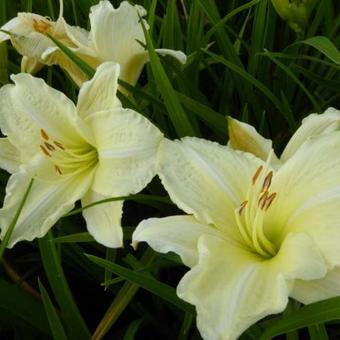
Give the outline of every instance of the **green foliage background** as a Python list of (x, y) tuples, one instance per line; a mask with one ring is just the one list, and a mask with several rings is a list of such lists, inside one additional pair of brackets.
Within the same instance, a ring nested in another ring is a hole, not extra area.
[[(230, 115), (255, 125), (262, 134), (273, 139), (275, 147), (279, 153), (304, 116), (314, 112), (320, 113), (331, 105), (340, 108), (340, 33), (340, 3), (336, 0), (323, 0), (316, 3), (304, 33), (297, 35), (276, 13), (270, 0), (143, 0), (134, 2), (143, 5), (148, 11), (149, 35), (147, 39), (151, 62), (145, 69), (136, 88), (125, 86), (130, 95), (120, 95), (124, 105), (132, 108), (149, 118), (171, 139), (191, 135), (218, 141), (224, 144), (228, 141), (226, 116)], [(123, 220), (125, 249), (110, 250), (94, 242), (87, 232), (79, 209), (60, 220), (48, 235), (31, 243), (24, 242), (5, 252), (0, 271), (0, 339), (102, 339), (200, 339), (195, 323), (195, 309), (176, 297), (174, 288), (186, 269), (175, 254), (159, 255), (143, 244), (135, 252), (129, 245), (134, 227), (144, 218), (154, 216), (161, 217), (175, 214), (179, 211), (169, 200), (157, 177), (140, 195), (133, 196), (125, 203)], [(241, 339), (270, 339), (277, 335), (289, 339), (339, 339), (340, 333), (340, 308), (340, 297), (304, 307), (291, 300), (284, 314), (270, 317), (251, 327)], [(0, 24), (4, 23), (21, 11), (33, 12), (57, 19), (59, 5), (56, 0), (0, 0)], [(88, 17), (89, 9), (97, 0), (64, 0), (64, 16), (68, 22), (89, 29)], [(20, 72), (20, 55), (8, 44), (0, 44), (0, 83), (7, 84), (9, 74)], [(37, 74), (76, 101), (77, 88), (63, 71), (57, 67), (49, 67)], [(152, 50), (157, 47), (181, 49), (189, 56), (187, 64), (183, 66), (168, 58), (159, 58)], [(3, 199), (8, 175), (3, 170), (0, 174), (1, 199)], [(121, 1), (111, 1), (116, 7)]]

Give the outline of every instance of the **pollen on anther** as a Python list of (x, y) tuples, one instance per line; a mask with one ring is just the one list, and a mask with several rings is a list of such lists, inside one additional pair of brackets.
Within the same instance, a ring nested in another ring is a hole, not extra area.
[(40, 145), (40, 147), (42, 151), (46, 156), (51, 157), (51, 155), (46, 148), (42, 145)]
[(258, 206), (263, 210), (265, 206), (266, 201), (268, 197), (268, 191), (264, 191), (266, 192), (262, 193), (260, 197), (258, 202)]
[(261, 192), (265, 192), (266, 191), (270, 188), (272, 180), (273, 174), (273, 173), (271, 170), (266, 177), (265, 177), (261, 191)]
[(60, 168), (56, 165), (55, 164), (55, 168), (58, 174), (61, 175), (62, 175), (62, 172)]
[(55, 147), (49, 143), (48, 142), (44, 142), (45, 147), (50, 151), (54, 151), (55, 149)]
[(275, 193), (273, 193), (267, 197), (264, 208), (265, 211), (267, 211), (271, 205), (277, 195), (277, 193), (273, 192)]
[(239, 209), (238, 213), (241, 215), (243, 211), (248, 203), (247, 199), (246, 201), (242, 202)]
[(60, 142), (54, 141), (53, 142), (56, 146), (62, 150), (65, 150), (65, 148)]
[(252, 178), (252, 184), (254, 185), (256, 182), (263, 168), (262, 164), (261, 166), (259, 166), (254, 175)]
[(41, 128), (40, 133), (42, 138), (46, 140), (49, 140), (49, 137), (46, 132), (42, 129)]

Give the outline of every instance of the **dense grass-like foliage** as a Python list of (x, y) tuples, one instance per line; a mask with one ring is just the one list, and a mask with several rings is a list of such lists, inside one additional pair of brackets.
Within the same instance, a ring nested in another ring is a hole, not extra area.
[[(151, 61), (144, 70), (136, 87), (120, 84), (127, 89), (120, 97), (124, 106), (130, 107), (147, 117), (169, 138), (174, 139), (188, 135), (206, 138), (226, 144), (228, 140), (226, 115), (252, 123), (263, 135), (273, 139), (275, 149), (279, 152), (305, 116), (313, 112), (320, 113), (329, 106), (340, 107), (340, 3), (335, 0), (319, 0), (311, 13), (305, 32), (297, 34), (277, 14), (270, 0), (135, 0), (148, 10), (147, 20), (150, 26), (146, 39)], [(155, 178), (141, 194), (132, 197), (125, 202), (123, 219), (125, 248), (116, 250), (108, 249), (96, 243), (87, 232), (79, 209), (62, 218), (44, 238), (30, 242), (22, 242), (11, 249), (5, 251), (0, 270), (0, 339), (7, 339), (102, 339), (201, 339), (195, 325), (195, 309), (175, 296), (175, 287), (186, 269), (175, 254), (160, 255), (142, 243), (135, 252), (130, 245), (131, 235), (136, 225), (146, 217), (174, 215), (180, 211), (169, 200), (159, 180)], [(292, 300), (283, 314), (267, 318), (252, 327), (243, 335), (241, 339), (270, 339), (278, 335), (290, 339), (338, 339), (340, 335), (340, 315), (340, 297), (303, 307)], [(19, 12), (34, 12), (57, 19), (59, 5), (56, 0), (0, 0), (0, 24), (5, 23)], [(68, 23), (88, 28), (88, 12), (97, 0), (64, 0), (64, 16)], [(59, 67), (46, 67), (37, 74), (75, 101), (77, 96), (77, 87)], [(10, 44), (0, 44), (0, 85), (8, 83), (10, 74), (20, 72), (20, 56)], [(152, 49), (159, 47), (183, 50), (188, 56), (188, 62), (182, 66), (170, 58), (157, 56)], [(1, 200), (3, 199), (8, 173), (0, 171)], [(120, 5), (118, 0), (111, 2), (116, 6)]]

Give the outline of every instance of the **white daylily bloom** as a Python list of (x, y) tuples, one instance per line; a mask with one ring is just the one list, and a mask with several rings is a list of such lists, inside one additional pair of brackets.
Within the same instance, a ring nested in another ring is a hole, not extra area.
[[(62, 17), (62, 0), (60, 14), (57, 22), (53, 22), (48, 19), (32, 13), (21, 13), (2, 27), (3, 30), (11, 32), (11, 36), (0, 32), (0, 42), (10, 38), (15, 47), (23, 56), (22, 67), (24, 71), (36, 70), (42, 64), (56, 64), (66, 70), (74, 81), (80, 86), (88, 78), (46, 35), (47, 33), (59, 40), (93, 68), (97, 68), (101, 64), (108, 61), (119, 63), (121, 67), (120, 78), (135, 86), (145, 63), (149, 60), (148, 53), (142, 45), (146, 43), (139, 17), (146, 16), (146, 11), (141, 5), (132, 5), (126, 1), (122, 2), (116, 10), (108, 0), (104, 0), (91, 7), (89, 16), (91, 27), (90, 32), (78, 27), (68, 25)], [(186, 56), (183, 52), (166, 49), (158, 49), (157, 52), (162, 55), (169, 55), (177, 59), (182, 63), (186, 63)], [(149, 28), (145, 20), (144, 25)]]
[[(323, 114), (311, 114), (302, 120), (302, 125), (297, 130), (291, 138), (279, 159), (273, 153), (272, 160), (272, 165), (275, 167), (281, 166), (285, 162), (294, 155), (294, 154), (310, 137), (314, 137), (340, 130), (340, 111), (334, 108), (328, 108)], [(228, 116), (229, 146), (236, 150), (239, 150), (251, 153), (265, 161), (272, 149), (272, 141), (261, 136), (254, 127), (246, 123), (237, 120)]]
[(177, 295), (195, 306), (197, 311), (197, 324), (203, 338), (211, 340), (222, 339), (226, 340), (235, 339), (250, 326), (267, 315), (282, 312), (287, 304), (289, 296), (305, 304), (340, 295), (340, 255), (339, 251), (340, 227), (340, 213), (338, 208), (340, 201), (340, 131), (308, 139), (277, 171), (271, 165), (272, 152), (265, 162), (251, 154), (197, 138), (187, 138), (174, 142), (163, 140), (159, 153), (159, 175), (173, 202), (189, 215), (149, 219), (142, 222), (133, 234), (133, 244), (144, 241), (159, 252), (173, 251), (180, 255), (184, 263), (191, 268), (178, 284)]
[[(0, 224), (3, 237), (21, 201), (23, 191), (33, 176), (35, 180), (9, 243), (10, 247), (20, 240), (30, 240), (44, 235), (60, 217), (72, 209), (76, 201), (81, 199), (83, 206), (110, 197), (118, 197), (136, 193), (145, 187), (155, 174), (155, 162), (159, 144), (163, 137), (160, 131), (145, 118), (133, 110), (122, 108), (116, 96), (119, 64), (105, 63), (98, 67), (94, 78), (84, 83), (80, 89), (77, 106), (62, 93), (48, 86), (43, 80), (24, 73), (12, 76), (15, 85), (6, 85), (0, 89), (0, 127), (6, 138), (0, 139), (0, 167), (12, 173), (7, 186), (4, 205), (0, 212)], [(109, 247), (122, 247), (122, 231), (120, 223), (122, 211), (122, 201), (96, 205), (83, 211), (88, 230), (97, 241)]]

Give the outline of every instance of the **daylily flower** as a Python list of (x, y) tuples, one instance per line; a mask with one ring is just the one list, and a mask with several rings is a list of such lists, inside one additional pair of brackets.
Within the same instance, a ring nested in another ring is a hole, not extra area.
[[(280, 159), (273, 153), (271, 160), (272, 166), (277, 167), (281, 166), (281, 165), (294, 155), (294, 154), (303, 144), (307, 140), (311, 137), (315, 137), (340, 130), (340, 111), (334, 108), (329, 108), (322, 114), (311, 114), (302, 120), (302, 124), (293, 135), (285, 148), (280, 158)], [(246, 123), (237, 120), (229, 116), (228, 119), (229, 146), (236, 150), (239, 150), (251, 153), (263, 160), (267, 159), (270, 152), (272, 152), (272, 141), (261, 136), (254, 127)]]
[(340, 132), (333, 132), (314, 138), (310, 138), (277, 170), (271, 167), (272, 152), (265, 162), (252, 154), (234, 150), (227, 146), (195, 138), (185, 138), (180, 141), (162, 141), (159, 153), (159, 175), (173, 202), (189, 215), (154, 218), (143, 221), (137, 228), (133, 236), (133, 245), (145, 240), (151, 247), (160, 252), (175, 251), (190, 269), (179, 282), (177, 293), (179, 297), (195, 306), (197, 311), (197, 326), (203, 338), (211, 340), (222, 339), (226, 340), (235, 339), (250, 326), (269, 314), (281, 312), (286, 308), (289, 296), (305, 304), (340, 295), (340, 255), (339, 250), (340, 228)]
[[(8, 182), (4, 205), (0, 212), (0, 224), (3, 237), (15, 213), (22, 198), (23, 191), (33, 176), (35, 180), (9, 243), (10, 247), (20, 240), (30, 240), (45, 235), (58, 219), (73, 208), (75, 202), (81, 199), (83, 206), (106, 198), (124, 196), (138, 192), (145, 187), (155, 174), (155, 161), (159, 144), (163, 137), (160, 131), (145, 118), (133, 110), (122, 108), (116, 95), (119, 64), (105, 63), (100, 66), (92, 79), (84, 83), (80, 89), (77, 106), (62, 93), (48, 86), (43, 80), (24, 73), (12, 76), (15, 85), (6, 85), (0, 89), (0, 127), (6, 138), (0, 139), (0, 166), (12, 174)], [(123, 201), (117, 201), (96, 205), (83, 211), (89, 233), (100, 243), (109, 247), (122, 247), (122, 231), (120, 223)]]
[[(0, 34), (0, 42), (10, 38), (13, 45), (24, 57), (22, 64), (25, 71), (36, 70), (35, 63), (48, 64), (56, 64), (66, 70), (74, 81), (79, 85), (87, 79), (86, 75), (52, 42), (47, 33), (59, 40), (90, 66), (96, 68), (104, 62), (111, 61), (120, 64), (121, 68), (120, 78), (135, 86), (145, 63), (149, 60), (148, 54), (143, 46), (145, 39), (139, 17), (146, 16), (146, 11), (141, 5), (132, 5), (126, 1), (122, 2), (116, 10), (108, 0), (104, 0), (91, 7), (89, 16), (91, 27), (90, 32), (78, 27), (68, 25), (62, 17), (62, 0), (60, 14), (57, 22), (53, 22), (48, 19), (32, 13), (21, 13), (2, 27), (3, 30), (11, 32), (11, 36), (4, 33)], [(157, 49), (158, 54), (171, 55), (182, 63), (186, 63), (186, 57), (183, 52), (166, 49)], [(144, 21), (144, 25), (148, 28), (148, 24)]]

